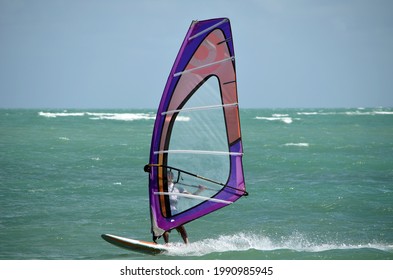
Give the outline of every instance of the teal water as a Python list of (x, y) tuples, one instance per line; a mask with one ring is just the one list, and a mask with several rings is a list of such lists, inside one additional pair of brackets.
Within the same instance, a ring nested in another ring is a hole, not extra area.
[(0, 259), (317, 259), (393, 259), (393, 108), (356, 109), (242, 109), (241, 116), (245, 152), (244, 163), (247, 189), (250, 195), (225, 208), (186, 225), (191, 244), (186, 248), (182, 247), (177, 233), (172, 232), (171, 239), (174, 243), (169, 253), (157, 256), (148, 256), (120, 249), (102, 240), (100, 234), (107, 233), (138, 239), (151, 240), (147, 189), (147, 177), (142, 168), (147, 163), (155, 110), (0, 110)]

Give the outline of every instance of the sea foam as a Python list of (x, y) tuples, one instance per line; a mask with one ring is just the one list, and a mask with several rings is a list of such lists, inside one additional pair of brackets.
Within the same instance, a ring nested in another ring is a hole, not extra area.
[(261, 251), (288, 250), (302, 252), (322, 252), (332, 250), (370, 249), (375, 249), (383, 251), (393, 251), (393, 245), (387, 244), (372, 243), (362, 244), (351, 244), (319, 241), (312, 241), (305, 236), (297, 232), (292, 233), (289, 237), (282, 237), (277, 240), (262, 234), (249, 233), (245, 232), (240, 232), (232, 235), (222, 235), (215, 238), (206, 239), (194, 242), (187, 246), (181, 243), (173, 243), (168, 247), (169, 251), (165, 254), (179, 256), (201, 256), (213, 253), (217, 253), (254, 250)]

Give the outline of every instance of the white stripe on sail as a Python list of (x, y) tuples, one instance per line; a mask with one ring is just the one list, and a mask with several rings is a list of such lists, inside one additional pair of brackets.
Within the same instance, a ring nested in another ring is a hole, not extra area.
[(243, 154), (244, 153), (236, 152), (217, 151), (216, 151), (194, 150), (163, 150), (159, 151), (154, 151), (154, 154), (163, 154), (167, 153), (168, 155), (169, 153), (176, 154), (174, 153), (181, 154), (197, 154), (216, 155), (222, 155), (227, 156), (225, 155), (236, 156), (242, 156)]
[(181, 193), (174, 193), (176, 194), (169, 192), (154, 192), (155, 195), (173, 195), (190, 198), (207, 201), (217, 202), (218, 203), (231, 204), (234, 202), (230, 201), (229, 201), (218, 199), (207, 197), (197, 195)]
[(204, 106), (198, 107), (182, 108), (184, 109), (173, 110), (160, 113), (163, 115), (172, 114), (180, 112), (191, 111), (204, 110), (217, 109), (219, 108), (236, 106), (239, 104), (237, 103), (231, 103), (233, 104), (216, 105)]
[(219, 64), (225, 62), (229, 60), (233, 60), (236, 58), (233, 56), (231, 57), (229, 57), (222, 60), (210, 63), (197, 67), (187, 70), (181, 71), (183, 72), (178, 72), (174, 74), (174, 77), (180, 76), (180, 75), (191, 72), (197, 70), (207, 67), (217, 64)]

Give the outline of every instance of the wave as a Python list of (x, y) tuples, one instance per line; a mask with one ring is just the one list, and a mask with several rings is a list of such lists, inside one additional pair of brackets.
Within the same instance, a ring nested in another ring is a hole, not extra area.
[(270, 117), (260, 117), (258, 116), (254, 118), (260, 120), (277, 121), (281, 121), (287, 124), (291, 124), (293, 121), (293, 119), (287, 114), (274, 114)]
[(289, 146), (304, 147), (309, 147), (309, 143), (287, 143), (283, 145), (285, 146)]
[(126, 121), (145, 120), (153, 120), (155, 119), (155, 115), (151, 115), (146, 113), (94, 113), (86, 112), (86, 116), (90, 116), (90, 119), (95, 120), (119, 120)]
[(376, 111), (373, 113), (377, 114), (388, 115), (393, 115), (393, 112), (391, 111)]
[[(91, 118), (89, 119), (96, 120), (118, 120), (127, 121), (146, 120), (153, 120), (157, 119), (155, 114), (141, 113), (94, 113), (86, 112), (85, 114)], [(179, 121), (188, 121), (191, 119), (188, 117), (182, 116), (178, 116), (176, 120)]]
[[(86, 112), (66, 112), (68, 111), (54, 113), (52, 112), (44, 112), (42, 111), (37, 114), (40, 116), (49, 118), (66, 117), (87, 117), (92, 120), (113, 120), (126, 121), (149, 120), (155, 120), (156, 115), (151, 113), (108, 113)], [(182, 116), (178, 116), (176, 121), (190, 121), (190, 117)]]
[(68, 111), (52, 113), (54, 112), (44, 112), (42, 111), (37, 114), (40, 116), (49, 118), (66, 117), (87, 117), (92, 120), (119, 120), (124, 121), (147, 120), (155, 120), (155, 114), (143, 113), (107, 113), (85, 112), (66, 112)]
[(359, 116), (372, 115), (370, 116), (379, 115), (393, 115), (393, 112), (389, 111), (370, 111), (366, 112), (362, 111), (346, 111), (348, 112), (344, 112), (344, 114), (349, 115)]
[(297, 112), (297, 115), (315, 115), (322, 114), (324, 113), (314, 112)]
[(310, 116), (317, 115), (339, 115), (360, 116), (365, 116), (386, 115), (393, 115), (393, 111), (381, 110), (376, 109), (367, 111), (367, 110), (363, 108), (359, 108), (356, 110), (340, 111), (336, 111), (326, 112), (322, 111), (302, 112), (298, 112), (295, 114), (300, 115)]
[(291, 236), (287, 238), (282, 238), (277, 241), (273, 240), (267, 236), (250, 233), (241, 232), (233, 235), (223, 235), (213, 239), (206, 239), (194, 242), (186, 246), (181, 243), (174, 243), (170, 245), (167, 253), (166, 254), (174, 256), (201, 256), (213, 253), (221, 253), (226, 252), (255, 250), (262, 251), (288, 250), (300, 252), (323, 252), (333, 250), (371, 249), (374, 249), (391, 253), (393, 252), (393, 245), (381, 244), (376, 243), (358, 244), (332, 243), (318, 243), (310, 241), (302, 235), (298, 233), (295, 233)]
[(65, 117), (72, 116), (72, 117), (79, 116), (83, 116), (86, 114), (84, 113), (75, 113), (61, 112), (59, 113), (43, 112), (42, 111), (38, 113), (41, 116), (51, 118), (61, 117)]

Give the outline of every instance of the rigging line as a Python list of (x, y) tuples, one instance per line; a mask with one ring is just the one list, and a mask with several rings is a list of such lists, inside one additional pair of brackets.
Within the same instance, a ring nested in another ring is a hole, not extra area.
[(228, 19), (223, 19), (223, 20), (215, 24), (210, 27), (203, 30), (192, 36), (188, 39), (189, 41), (205, 33), (210, 31), (211, 30), (212, 30), (224, 23), (228, 21)]
[(235, 58), (236, 57), (232, 56), (230, 57), (229, 57), (219, 61), (217, 61), (203, 65), (190, 69), (182, 71), (183, 72), (178, 72), (173, 75), (173, 77), (176, 77), (181, 75), (184, 74), (207, 67), (218, 64), (231, 60), (235, 61), (234, 60)]
[(176, 193), (176, 194), (169, 192), (154, 192), (155, 195), (174, 195), (182, 197), (191, 198), (200, 200), (209, 201), (220, 203), (228, 204), (232, 204), (234, 202), (230, 201), (224, 200), (207, 197), (197, 195), (181, 193)]
[(195, 174), (181, 169), (165, 165), (157, 164), (146, 164), (144, 168), (145, 172), (149, 172), (151, 171), (147, 168), (150, 167), (159, 167), (171, 169), (181, 172), (188, 175), (193, 176), (199, 179), (225, 187), (238, 191), (243, 192), (243, 194), (239, 196), (248, 196), (248, 192), (242, 189), (236, 188), (214, 180)]
[[(205, 106), (195, 107), (185, 108), (163, 112), (161, 114), (163, 115), (172, 114), (180, 112), (184, 112), (202, 110), (218, 109), (220, 108), (227, 107), (238, 106), (238, 103), (232, 103), (230, 104), (211, 105)], [(226, 84), (225, 82), (224, 84)]]
[(160, 151), (154, 151), (154, 154), (197, 154), (216, 155), (221, 155), (228, 156), (226, 155), (235, 156), (243, 156), (243, 153), (237, 152), (216, 151), (212, 151), (196, 150), (162, 150)]

